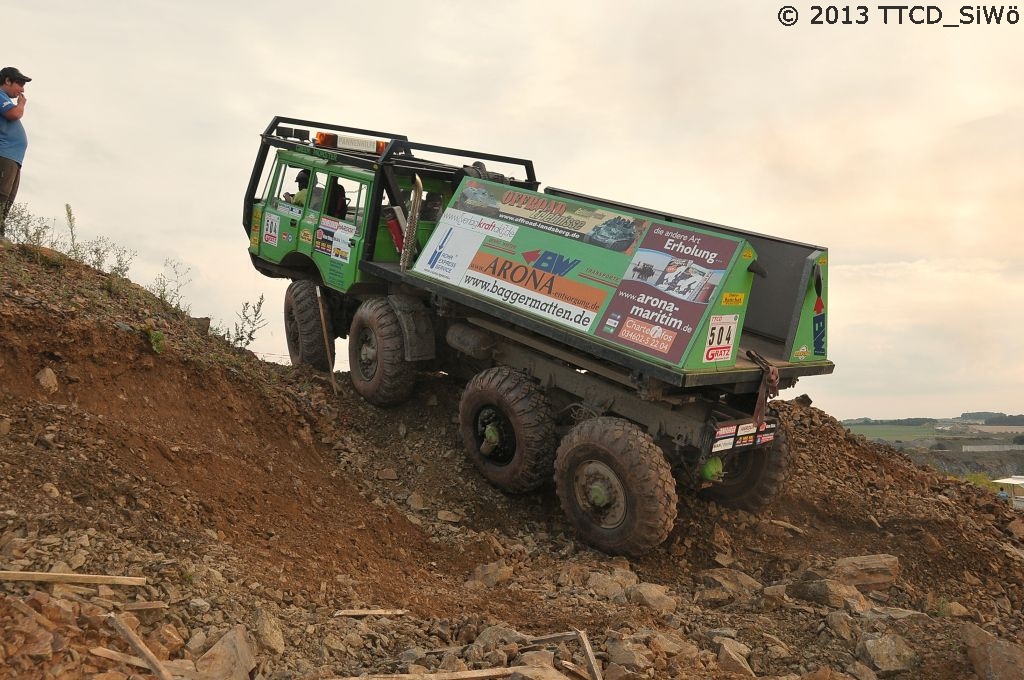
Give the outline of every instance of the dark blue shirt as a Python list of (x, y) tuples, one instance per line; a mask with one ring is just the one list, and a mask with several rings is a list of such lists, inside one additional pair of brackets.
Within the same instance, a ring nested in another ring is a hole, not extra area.
[(12, 160), (21, 165), (23, 162), (27, 147), (27, 136), (21, 120), (7, 120), (4, 116), (8, 111), (16, 106), (17, 102), (13, 100), (4, 92), (0, 91), (0, 156)]

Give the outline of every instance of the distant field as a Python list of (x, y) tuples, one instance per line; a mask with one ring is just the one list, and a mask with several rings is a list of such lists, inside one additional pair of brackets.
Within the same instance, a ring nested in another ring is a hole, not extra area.
[(1001, 425), (997, 426), (989, 425), (976, 425), (972, 428), (979, 432), (988, 433), (1014, 433), (1012, 434), (1024, 433), (1024, 426), (1017, 426)]
[(940, 435), (949, 436), (949, 432), (937, 432), (933, 425), (907, 426), (877, 424), (859, 424), (847, 426), (853, 433), (862, 435), (871, 439), (881, 439), (889, 441), (909, 441), (917, 439), (930, 438)]

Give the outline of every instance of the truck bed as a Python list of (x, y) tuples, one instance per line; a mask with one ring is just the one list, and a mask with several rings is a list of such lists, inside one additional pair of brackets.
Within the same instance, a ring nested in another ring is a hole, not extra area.
[(829, 374), (835, 367), (831, 362), (792, 363), (784, 359), (784, 343), (750, 333), (744, 333), (740, 341), (735, 366), (695, 371), (657, 365), (615, 348), (546, 323), (533, 317), (505, 308), (500, 308), (488, 301), (449, 287), (405, 273), (397, 262), (362, 261), (359, 267), (366, 273), (396, 283), (404, 283), (428, 290), (440, 298), (480, 312), (484, 318), (498, 316), (502, 323), (487, 323), (487, 327), (523, 344), (543, 346), (545, 351), (585, 370), (601, 373), (617, 381), (635, 385), (649, 378), (680, 388), (715, 387), (734, 392), (748, 392), (756, 390), (762, 380), (762, 369), (746, 357), (746, 350), (753, 350), (779, 369), (780, 380), (786, 381), (804, 376)]

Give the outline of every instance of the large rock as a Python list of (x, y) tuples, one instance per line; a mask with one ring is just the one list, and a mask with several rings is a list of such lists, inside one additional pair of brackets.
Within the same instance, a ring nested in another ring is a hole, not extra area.
[(871, 605), (854, 586), (845, 584), (829, 579), (796, 582), (787, 588), (787, 593), (794, 597), (837, 609), (843, 609), (855, 613), (862, 613), (870, 609)]
[(866, 633), (859, 642), (856, 649), (856, 657), (883, 676), (910, 671), (920, 663), (920, 657), (901, 636), (893, 634)]
[(632, 603), (640, 605), (661, 614), (671, 614), (678, 606), (677, 600), (668, 594), (668, 590), (666, 586), (645, 582), (628, 588), (625, 593), (627, 600)]
[(609, 662), (616, 664), (632, 671), (642, 671), (652, 666), (652, 661), (648, 658), (649, 650), (633, 643), (630, 639), (614, 636), (609, 636), (605, 644)]
[(746, 597), (762, 589), (762, 584), (755, 579), (740, 571), (728, 568), (716, 568), (702, 571), (699, 575), (703, 585), (713, 588), (721, 588), (738, 597)]
[(238, 623), (230, 629), (215, 645), (196, 661), (196, 668), (203, 677), (212, 680), (248, 680), (250, 673), (256, 666), (255, 654), (244, 626)]
[(53, 370), (48, 367), (45, 367), (36, 374), (35, 378), (42, 388), (49, 393), (54, 393), (59, 389), (59, 385), (57, 377)]
[(727, 672), (743, 676), (756, 677), (747, 660), (750, 650), (747, 646), (730, 638), (716, 638), (715, 642), (719, 644), (719, 648), (717, 660), (720, 669)]
[(285, 640), (279, 622), (265, 610), (262, 608), (257, 608), (255, 612), (255, 637), (262, 648), (278, 655), (282, 654), (285, 650)]
[(597, 596), (606, 599), (619, 602), (624, 601), (624, 588), (622, 584), (610, 575), (600, 572), (592, 572), (587, 581), (587, 587), (594, 591)]
[(975, 624), (967, 623), (961, 629), (961, 634), (967, 649), (967, 654), (978, 676), (987, 680), (1024, 680), (1024, 647), (997, 638)]
[(513, 575), (513, 568), (507, 565), (504, 560), (497, 560), (497, 561), (482, 565), (476, 567), (472, 576), (468, 581), (468, 585), (481, 584), (486, 587), (494, 587), (500, 584), (510, 581)]
[(510, 643), (514, 643), (518, 645), (526, 645), (529, 641), (528, 637), (512, 629), (496, 625), (488, 627), (481, 631), (474, 641), (474, 644), (479, 645), (486, 652), (492, 651), (502, 646)]
[(762, 584), (743, 572), (729, 568), (716, 568), (702, 571), (699, 575), (701, 582), (706, 588), (698, 593), (699, 601), (703, 604), (713, 606), (723, 605), (733, 601), (751, 599), (758, 591), (762, 590)]
[(865, 590), (882, 590), (895, 583), (900, 573), (900, 567), (898, 557), (887, 554), (870, 555), (844, 558), (838, 559), (832, 573), (836, 581), (849, 585), (853, 585)]

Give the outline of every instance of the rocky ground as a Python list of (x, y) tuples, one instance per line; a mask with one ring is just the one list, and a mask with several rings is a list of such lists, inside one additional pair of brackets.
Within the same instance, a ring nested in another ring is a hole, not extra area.
[[(791, 433), (796, 463), (788, 489), (769, 513), (759, 517), (684, 497), (676, 527), (667, 543), (642, 559), (609, 558), (576, 541), (550, 488), (525, 496), (507, 496), (486, 485), (464, 458), (454, 422), (460, 387), (442, 375), (422, 375), (414, 403), (383, 411), (360, 400), (340, 373), (335, 395), (327, 375), (260, 362), (133, 285), (48, 252), (0, 244), (0, 678), (97, 678), (111, 680), (154, 676), (138, 658), (142, 644), (172, 677), (285, 679), (428, 673), (443, 677), (626, 678), (1024, 678), (1024, 523), (986, 491), (916, 466), (893, 448), (868, 443), (804, 400), (777, 402)], [(145, 584), (93, 583), (74, 576), (142, 577)]]

